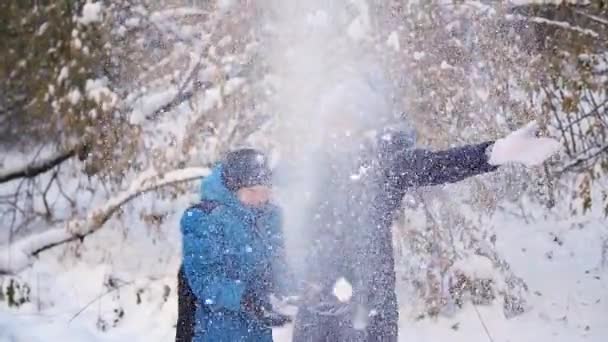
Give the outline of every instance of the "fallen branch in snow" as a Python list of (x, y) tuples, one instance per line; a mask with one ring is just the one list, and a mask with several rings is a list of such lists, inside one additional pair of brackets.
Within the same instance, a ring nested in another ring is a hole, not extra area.
[(76, 240), (82, 240), (87, 236), (99, 230), (123, 204), (142, 194), (168, 185), (197, 179), (208, 175), (210, 171), (208, 168), (199, 168), (193, 167), (162, 173), (151, 170), (142, 173), (138, 178), (134, 180), (129, 188), (110, 199), (101, 206), (90, 212), (85, 218), (70, 220), (64, 227), (56, 228), (31, 236), (1, 248), (0, 261), (0, 274), (15, 274), (31, 264), (32, 258), (49, 249)]
[(67, 150), (58, 152), (56, 154), (41, 160), (31, 162), (25, 165), (21, 165), (4, 170), (0, 170), (0, 184), (21, 178), (32, 178), (37, 176), (50, 170), (56, 166), (73, 157), (77, 154), (79, 150), (83, 148), (84, 144), (77, 145)]

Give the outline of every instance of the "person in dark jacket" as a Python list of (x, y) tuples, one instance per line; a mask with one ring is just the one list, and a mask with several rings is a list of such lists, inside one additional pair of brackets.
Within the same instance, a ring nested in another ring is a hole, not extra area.
[[(411, 130), (399, 129), (385, 129), (376, 125), (385, 116), (382, 112), (388, 110), (380, 95), (374, 93), (374, 88), (363, 82), (353, 82), (336, 87), (336, 91), (327, 93), (327, 101), (322, 103), (322, 112), (335, 116), (327, 120), (328, 132), (322, 144), (325, 148), (315, 156), (316, 180), (310, 190), (315, 204), (310, 206), (309, 220), (304, 224), (309, 240), (307, 258), (308, 268), (304, 273), (304, 278), (309, 287), (302, 299), (295, 322), (293, 342), (375, 341), (390, 342), (397, 341), (399, 316), (396, 289), (396, 280), (391, 227), (395, 212), (400, 206), (406, 191), (418, 187), (458, 182), (466, 178), (496, 170), (499, 165), (509, 162), (539, 163), (556, 150), (556, 142), (546, 138), (534, 137), (535, 125), (527, 127), (495, 142), (491, 141), (439, 151), (415, 148), (415, 136)], [(369, 138), (364, 138), (361, 130), (373, 127), (378, 131)]]
[(181, 221), (181, 229), (183, 236), (183, 274), (189, 289), (195, 298), (195, 321), (192, 342), (235, 342), (239, 341), (262, 342), (272, 342), (272, 327), (287, 324), (289, 318), (274, 311), (270, 302), (270, 295), (284, 293), (286, 286), (283, 282), (288, 278), (285, 264), (280, 215), (278, 208), (270, 203), (270, 190), (271, 173), (264, 154), (252, 149), (243, 149), (229, 153), (224, 161), (218, 165), (202, 183), (201, 203), (185, 211)]

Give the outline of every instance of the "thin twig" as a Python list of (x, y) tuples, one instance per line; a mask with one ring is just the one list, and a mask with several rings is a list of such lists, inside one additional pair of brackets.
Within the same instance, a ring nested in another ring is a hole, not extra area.
[(46, 213), (45, 218), (49, 219), (53, 216), (51, 212), (50, 205), (49, 207), (47, 196), (50, 189), (53, 183), (56, 179), (58, 175), (58, 171), (56, 170), (55, 170), (50, 180), (44, 190), (42, 194), (43, 203), (45, 207)]
[[(57, 177), (56, 181), (59, 192), (69, 203), (71, 208), (75, 208), (76, 206), (76, 204), (74, 200), (68, 196), (64, 190), (60, 180), (60, 177)], [(57, 170), (59, 173), (59, 170), (61, 166), (59, 166)]]
[(473, 303), (473, 307), (478, 317), (480, 322), (483, 327), (488, 338), (490, 342), (494, 342), (494, 340), (491, 335), (488, 328), (483, 319), (476, 305), (474, 304)]
[(576, 167), (587, 162), (592, 159), (596, 158), (600, 156), (604, 153), (608, 152), (608, 143), (607, 145), (600, 148), (589, 156), (581, 157), (577, 158), (572, 162), (560, 170), (557, 174), (560, 175), (566, 172), (570, 171)]
[(76, 313), (72, 316), (68, 322), (68, 324), (70, 323), (89, 307), (96, 302), (107, 295), (119, 289), (128, 285), (131, 285), (135, 282), (131, 281), (129, 282), (125, 282), (120, 285), (113, 287), (109, 289), (105, 292), (99, 295), (93, 299), (89, 302), (82, 308)]

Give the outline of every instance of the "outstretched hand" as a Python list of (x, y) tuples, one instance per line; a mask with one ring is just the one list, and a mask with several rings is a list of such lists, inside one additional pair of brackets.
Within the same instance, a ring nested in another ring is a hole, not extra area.
[(521, 163), (529, 167), (539, 165), (554, 154), (560, 149), (561, 145), (558, 141), (552, 138), (542, 137), (538, 137), (539, 126), (536, 121), (532, 121), (525, 126), (496, 141), (492, 146), (488, 162), (493, 165), (501, 165), (509, 163)]

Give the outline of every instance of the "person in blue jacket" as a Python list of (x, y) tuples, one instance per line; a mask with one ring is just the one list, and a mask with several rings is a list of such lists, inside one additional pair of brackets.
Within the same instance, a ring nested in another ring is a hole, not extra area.
[[(285, 294), (286, 286), (282, 285), (288, 277), (285, 262), (279, 209), (270, 203), (271, 191), (271, 172), (264, 154), (254, 149), (241, 149), (230, 153), (202, 183), (201, 203), (186, 210), (181, 220), (181, 229), (183, 236), (183, 264), (181, 272), (181, 280), (189, 289), (194, 298), (195, 314), (191, 336), (179, 329), (188, 330), (178, 323), (177, 340), (207, 341), (218, 342), (235, 342), (242, 341), (261, 342), (272, 341), (272, 327), (285, 325), (290, 318), (275, 311), (270, 303), (270, 294)], [(188, 314), (180, 311), (180, 315)]]

